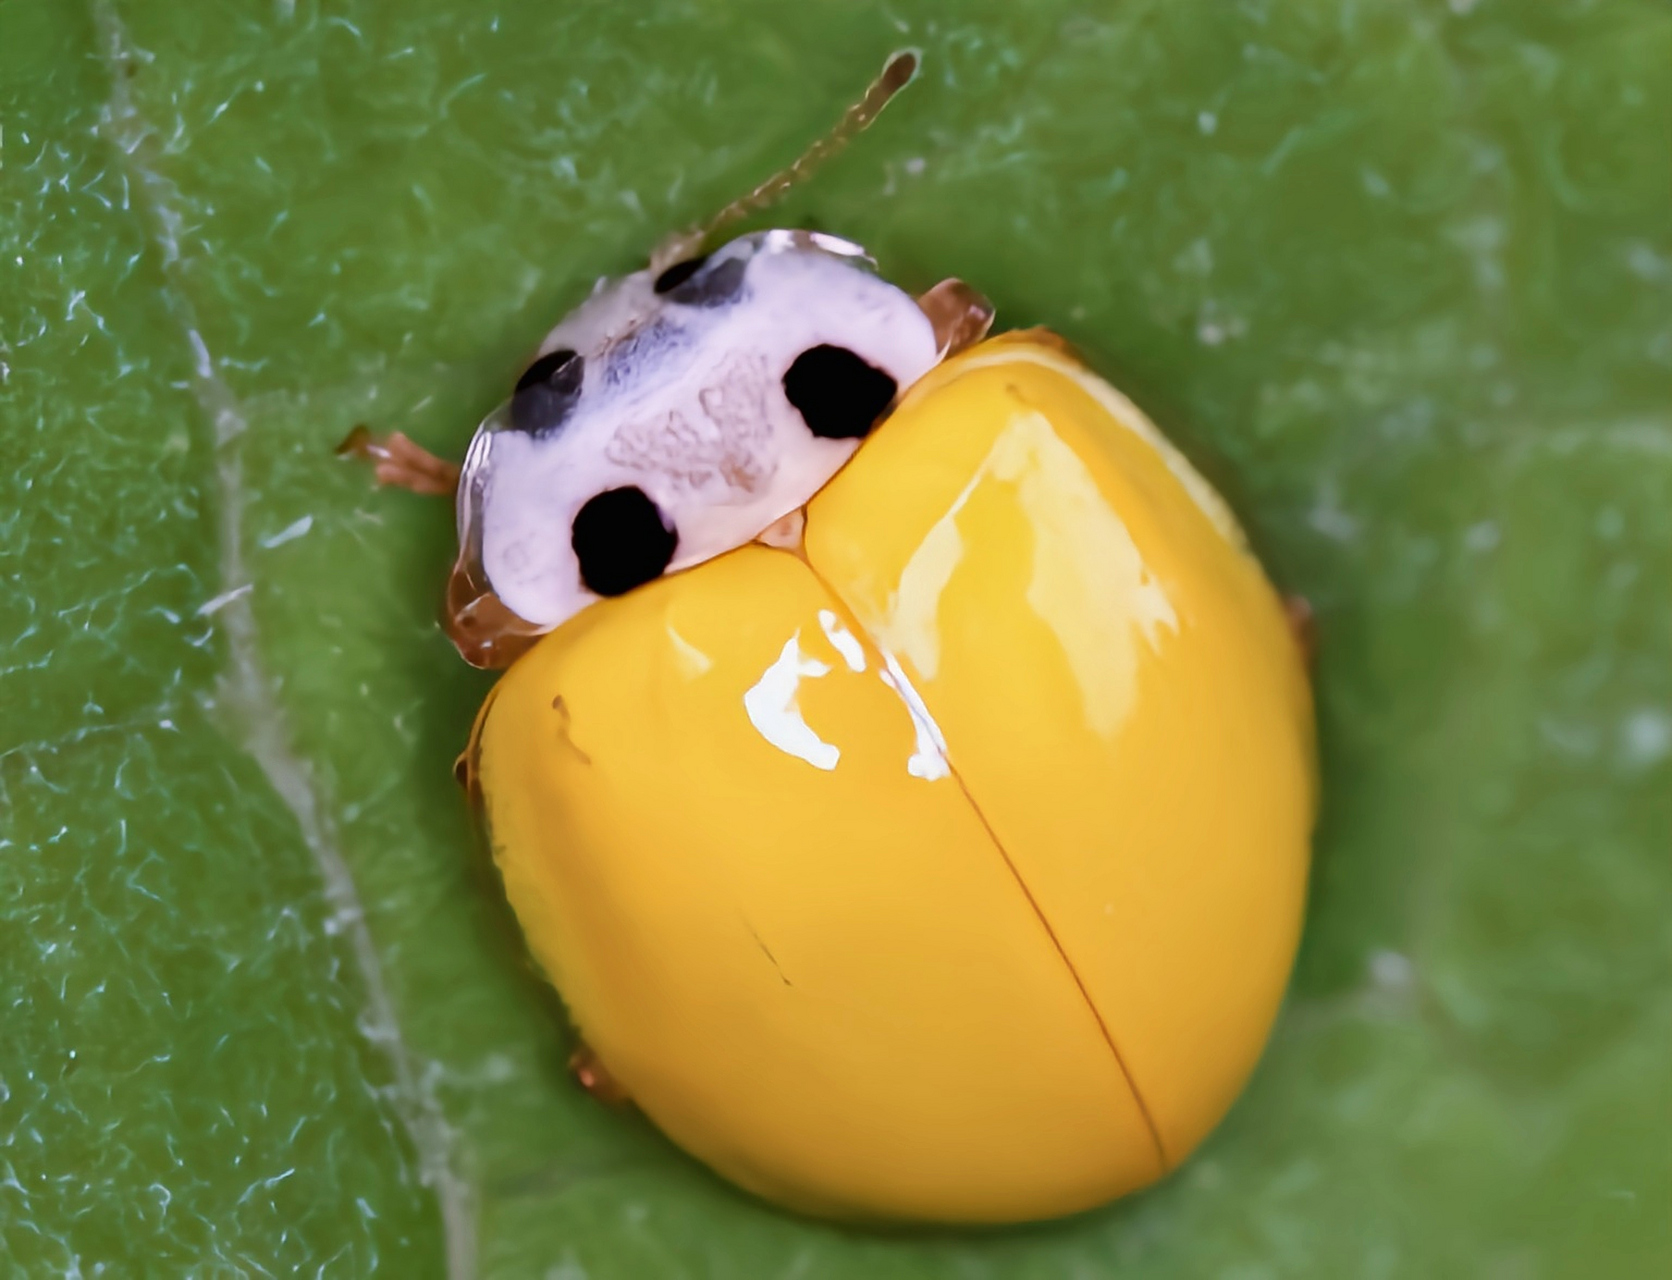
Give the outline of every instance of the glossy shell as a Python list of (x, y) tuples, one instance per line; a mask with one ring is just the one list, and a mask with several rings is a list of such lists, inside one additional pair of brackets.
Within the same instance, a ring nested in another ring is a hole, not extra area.
[(1219, 499), (1132, 406), (1040, 334), (988, 341), (930, 373), (809, 508), (804, 556), (753, 545), (581, 612), (517, 661), (479, 721), (478, 765), (496, 858), (531, 947), (606, 1067), (673, 1140), (746, 1188), (801, 1210), (846, 1217), (991, 1222), (1051, 1217), (1090, 1207), (1153, 1181), (1184, 1158), (1228, 1109), (1259, 1054), (1283, 992), (1300, 928), (1314, 797), (1311, 705), (1305, 672), (1279, 602)]

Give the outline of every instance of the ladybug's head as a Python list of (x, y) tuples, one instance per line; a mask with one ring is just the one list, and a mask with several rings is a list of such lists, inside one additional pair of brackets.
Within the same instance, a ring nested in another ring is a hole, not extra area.
[(739, 237), (711, 255), (632, 275), (602, 288), (550, 333), (509, 398), (480, 425), (467, 454), (458, 492), (460, 548), (473, 584), (536, 631), (550, 630), (596, 598), (613, 596), (741, 545), (803, 505), (853, 453), (905, 389), (937, 363), (943, 349), (934, 322), (913, 297), (883, 280), (858, 245), (817, 233), (775, 230)]
[(738, 237), (709, 254), (699, 252), (717, 229), (767, 204), (870, 121), (915, 72), (917, 56), (897, 53), (835, 131), (787, 169), (701, 227), (671, 238), (646, 269), (600, 287), (548, 335), (509, 398), (479, 425), (462, 467), (457, 504), (460, 551), (445, 610), (449, 633), (469, 662), (497, 666), (599, 597), (609, 597), (741, 546), (800, 509), (853, 453), (905, 390), (949, 352), (985, 334), (993, 310), (977, 293), (951, 280), (917, 299), (880, 278), (860, 246), (816, 231), (767, 230)]

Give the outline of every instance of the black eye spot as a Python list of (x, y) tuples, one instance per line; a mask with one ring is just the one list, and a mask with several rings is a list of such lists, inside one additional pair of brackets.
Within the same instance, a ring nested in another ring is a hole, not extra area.
[(516, 385), (511, 404), (512, 427), (539, 439), (558, 431), (579, 400), (585, 364), (584, 359), (571, 350), (564, 349), (551, 352), (535, 360), (524, 373)]
[(831, 439), (852, 439), (865, 437), (894, 398), (898, 385), (889, 374), (871, 365), (846, 348), (821, 343), (799, 354), (782, 379), (786, 395), (816, 437)]
[(664, 270), (657, 278), (653, 285), (653, 291), (659, 295), (665, 294), (694, 275), (708, 261), (708, 255), (703, 255), (674, 264)]
[(742, 292), (748, 261), (746, 257), (734, 256), (709, 267), (707, 257), (675, 265), (661, 275), (653, 286), (656, 292), (679, 304), (707, 308), (722, 306), (734, 301)]
[(589, 499), (578, 512), (572, 525), (572, 546), (579, 562), (581, 578), (588, 589), (603, 597), (617, 596), (660, 576), (671, 560), (678, 542), (677, 531), (666, 523), (657, 505), (639, 488), (631, 486), (604, 491)]

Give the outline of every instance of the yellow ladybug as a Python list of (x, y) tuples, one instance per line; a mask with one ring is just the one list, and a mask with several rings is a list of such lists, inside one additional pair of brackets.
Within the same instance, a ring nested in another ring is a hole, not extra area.
[[(914, 300), (874, 276), (856, 246), (802, 232), (763, 232), (604, 288), (550, 336), (510, 402), (483, 423), (457, 482), (462, 547), (447, 616), (466, 656), (508, 668), (481, 711), (465, 761), (512, 907), (586, 1044), (586, 1080), (629, 1097), (677, 1143), (740, 1186), (799, 1211), (849, 1219), (995, 1223), (1063, 1216), (1147, 1185), (1177, 1166), (1225, 1114), (1255, 1063), (1278, 1008), (1300, 932), (1315, 788), (1309, 681), (1285, 610), (1220, 498), (1135, 407), (1042, 330), (979, 340), (992, 312), (956, 281)], [(375, 447), (384, 480), (445, 490), (455, 472), (400, 439)]]

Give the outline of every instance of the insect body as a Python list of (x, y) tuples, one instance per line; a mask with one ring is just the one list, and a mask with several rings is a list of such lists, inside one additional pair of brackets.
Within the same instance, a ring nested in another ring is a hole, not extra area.
[[(549, 336), (510, 399), (479, 429), (457, 482), (461, 553), (449, 599), (449, 630), (468, 658), (508, 668), (480, 713), (464, 762), (518, 921), (588, 1046), (581, 1075), (596, 1089), (629, 1095), (673, 1140), (742, 1186), (799, 1210), (848, 1218), (997, 1223), (1069, 1214), (1150, 1183), (1181, 1162), (1230, 1106), (1259, 1053), (1279, 1003), (1300, 929), (1314, 797), (1311, 703), (1303, 659), (1281, 604), (1221, 500), (1137, 409), (1041, 330), (982, 341), (992, 309), (956, 281), (914, 299), (876, 277), (856, 246), (815, 234), (769, 230), (606, 286)], [(385, 478), (440, 489), (451, 470), (400, 441), (378, 454)]]
[(927, 375), (808, 509), (802, 553), (752, 546), (589, 607), (512, 666), (481, 715), (476, 764), (497, 860), (531, 946), (609, 1074), (677, 1141), (747, 1188), (806, 1210), (848, 1216), (991, 1221), (1049, 1216), (1087, 1207), (1153, 1180), (1181, 1160), (1227, 1108), (1257, 1055), (1283, 989), (1300, 922), (1311, 812), (1310, 711), (1304, 670), (1277, 599), (1216, 498), (1128, 404), (1047, 341), (1025, 335), (983, 343)]

